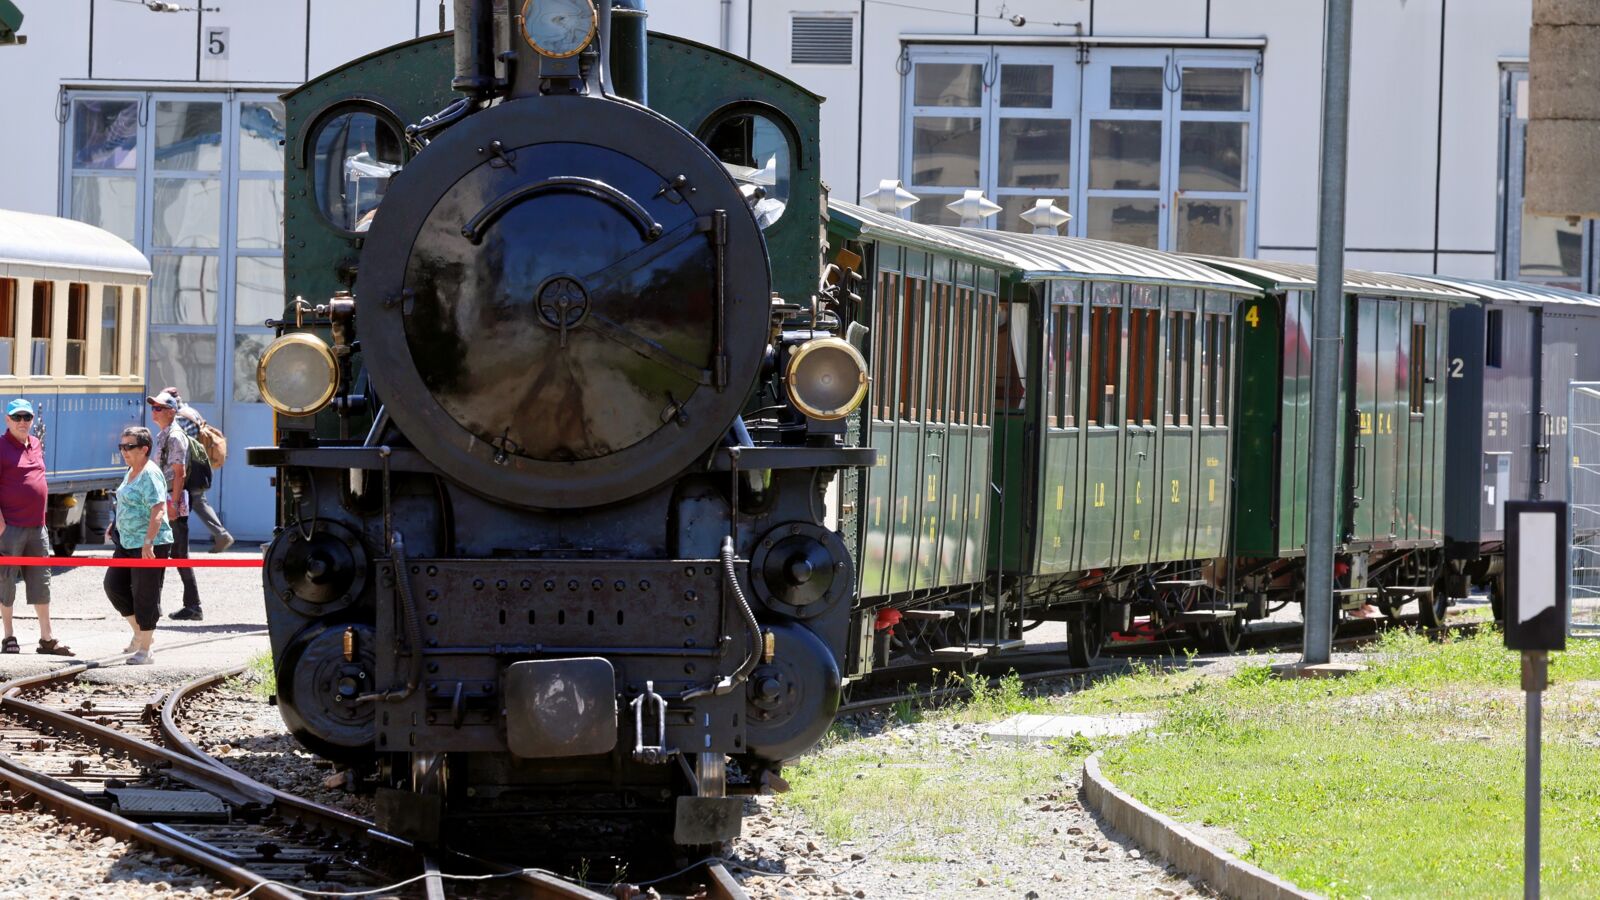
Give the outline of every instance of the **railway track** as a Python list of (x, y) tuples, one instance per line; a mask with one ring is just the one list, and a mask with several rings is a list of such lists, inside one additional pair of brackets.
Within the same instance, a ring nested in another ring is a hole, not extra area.
[[(1067, 653), (1059, 649), (1023, 650), (986, 658), (969, 667), (964, 677), (984, 677), (991, 688), (997, 686), (1000, 678), (1013, 672), (1023, 684), (1067, 678), (1095, 679), (1130, 672), (1136, 660), (1152, 657), (1181, 660), (1191, 643), (1184, 639), (1166, 639), (1109, 645), (1102, 663), (1087, 667), (1063, 666)], [(940, 672), (951, 667), (930, 663), (904, 663), (873, 673), (882, 676), (853, 685), (845, 703), (841, 704), (836, 716), (846, 716), (906, 703), (949, 702), (968, 698), (973, 694), (965, 679)], [(1398, 618), (1358, 619), (1341, 623), (1332, 645), (1337, 649), (1351, 650), (1378, 641), (1384, 632), (1398, 627), (1409, 628), (1436, 638), (1451, 633), (1468, 634), (1489, 623), (1480, 620), (1460, 621), (1425, 629), (1415, 615)], [(1301, 649), (1302, 624), (1287, 623), (1247, 631), (1239, 650), (1293, 652)]]
[[(429, 851), (380, 830), (370, 820), (283, 792), (244, 776), (204, 752), (182, 729), (182, 707), (197, 694), (239, 673), (237, 668), (211, 674), (166, 693), (128, 696), (109, 686), (85, 687), (79, 678), (100, 663), (76, 665), (0, 685), (0, 806), (39, 807), (124, 840), (137, 841), (256, 897), (289, 898), (312, 892), (366, 892), (381, 896), (441, 898), (447, 896), (522, 897), (555, 900), (604, 900), (638, 895), (637, 885), (610, 885), (608, 894), (540, 871), (443, 851)], [(723, 867), (710, 863), (676, 875), (671, 886), (685, 885), (684, 895), (719, 900), (743, 900), (745, 894)]]

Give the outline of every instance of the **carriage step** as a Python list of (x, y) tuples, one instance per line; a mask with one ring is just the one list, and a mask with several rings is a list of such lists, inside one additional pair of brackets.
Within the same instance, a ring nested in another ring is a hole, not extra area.
[(1204, 609), (1200, 610), (1192, 610), (1179, 614), (1174, 621), (1180, 623), (1203, 623), (1214, 622), (1237, 617), (1237, 611), (1232, 609)]
[(932, 651), (930, 655), (931, 662), (963, 662), (983, 657), (987, 655), (990, 649), (989, 647), (967, 645), (969, 646), (955, 646), (940, 648)]
[(1335, 589), (1332, 593), (1336, 596), (1367, 596), (1379, 594), (1379, 589), (1375, 587), (1361, 587), (1359, 588), (1351, 588)]
[(1159, 581), (1155, 582), (1155, 586), (1159, 588), (1189, 588), (1205, 586), (1209, 583), (1203, 579), (1191, 579), (1187, 580), (1173, 580)]
[(902, 611), (902, 618), (911, 621), (944, 621), (954, 618), (955, 614), (951, 609), (915, 609)]
[(1431, 586), (1389, 586), (1385, 588), (1386, 593), (1413, 596), (1426, 595), (1431, 595), (1435, 589)]
[(1021, 638), (1013, 638), (997, 641), (996, 643), (985, 645), (988, 650), (993, 653), (999, 653), (1006, 652), (1024, 647), (1026, 643), (1025, 639)]

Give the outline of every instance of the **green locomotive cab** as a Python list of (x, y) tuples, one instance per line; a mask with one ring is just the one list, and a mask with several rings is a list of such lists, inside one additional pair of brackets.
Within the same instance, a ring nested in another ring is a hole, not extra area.
[(1424, 622), (1438, 624), (1450, 603), (1443, 581), (1447, 348), (1450, 308), (1475, 300), (1463, 291), (1416, 277), (1345, 271), (1345, 321), (1338, 423), (1310, 421), (1311, 311), (1317, 276), (1315, 265), (1206, 258), (1205, 262), (1258, 284), (1266, 296), (1242, 303), (1240, 313), (1238, 424), (1235, 452), (1238, 509), (1232, 541), (1237, 593), (1253, 606), (1303, 599), (1309, 441), (1313, 427), (1335, 427), (1339, 436), (1336, 609), (1357, 609), (1372, 604), (1395, 616), (1408, 601), (1417, 599)]

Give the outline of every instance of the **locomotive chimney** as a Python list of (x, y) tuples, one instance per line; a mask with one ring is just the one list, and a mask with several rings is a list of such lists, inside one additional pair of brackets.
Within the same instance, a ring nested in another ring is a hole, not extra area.
[(646, 24), (647, 14), (645, 0), (611, 0), (610, 44), (601, 48), (607, 59), (608, 85), (612, 93), (647, 106), (647, 39)]
[(489, 95), (496, 87), (495, 64), (494, 14), (492, 0), (454, 0), (454, 38), (455, 76), (452, 83), (452, 89), (480, 98)]

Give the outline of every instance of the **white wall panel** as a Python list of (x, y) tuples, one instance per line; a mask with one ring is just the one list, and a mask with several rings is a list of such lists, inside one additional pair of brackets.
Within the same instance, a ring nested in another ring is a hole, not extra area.
[(1495, 257), (1491, 254), (1462, 254), (1440, 253), (1437, 274), (1473, 278), (1491, 279), (1495, 277)]
[[(1215, 0), (1212, 7), (1211, 33), (1213, 37), (1268, 37), (1263, 61), (1258, 190), (1258, 246), (1311, 247), (1316, 243), (1316, 202), (1321, 80), (1322, 24), (1320, 12), (1307, 5), (1283, 3), (1279, 0)], [(1286, 259), (1262, 249), (1263, 258)]]
[(60, 0), (54, 3), (28, 3), (21, 32), (29, 40), (25, 45), (0, 47), (0, 85), (8, 86), (3, 107), (12, 136), (0, 141), (0, 207), (48, 215), (59, 213), (60, 128), (55, 120), (57, 109), (57, 85), (64, 79), (84, 77), (88, 58), (87, 0)]
[(1351, 87), (1346, 239), (1349, 246), (1382, 249), (1433, 248), (1441, 0), (1384, 0), (1356, 4), (1352, 42)]
[[(195, 81), (198, 53), (197, 13), (157, 13), (139, 4), (94, 0), (92, 78), (149, 81)], [(27, 10), (30, 20), (35, 10), (48, 4), (32, 3)], [(78, 22), (85, 23), (89, 20), (86, 11)]]
[[(721, 46), (723, 6), (720, 0), (647, 0), (648, 26), (650, 30), (673, 35), (716, 47)], [(729, 13), (732, 20), (731, 49), (743, 55), (746, 34), (745, 9), (749, 0), (739, 0), (729, 6)]]
[(1531, 22), (1530, 5), (1499, 0), (1455, 0), (1446, 6), (1444, 123), (1441, 164), (1443, 189), (1440, 199), (1439, 244), (1443, 250), (1494, 250), (1498, 203), (1499, 58), (1526, 56)]
[[(220, 4), (221, 11), (204, 13), (201, 20), (201, 80), (212, 81), (300, 83), (305, 77), (305, 49), (307, 37), (307, 6), (312, 0), (267, 0), (267, 2)], [(208, 31), (221, 27), (228, 28), (226, 59), (215, 59), (209, 53)]]
[(1367, 252), (1347, 250), (1345, 257), (1346, 268), (1360, 269), (1368, 271), (1407, 274), (1431, 274), (1433, 266), (1433, 255), (1431, 251), (1411, 253), (1379, 252)]
[[(405, 0), (311, 0), (309, 40), (309, 70), (312, 77), (379, 49), (417, 36), (417, 3)], [(436, 1), (424, 0), (421, 5), (421, 30), (423, 35), (435, 33), (438, 14)], [(447, 26), (451, 22), (447, 4)]]
[(1093, 4), (1093, 34), (1124, 36), (1203, 36), (1205, 32), (1207, 0), (1101, 0)]

